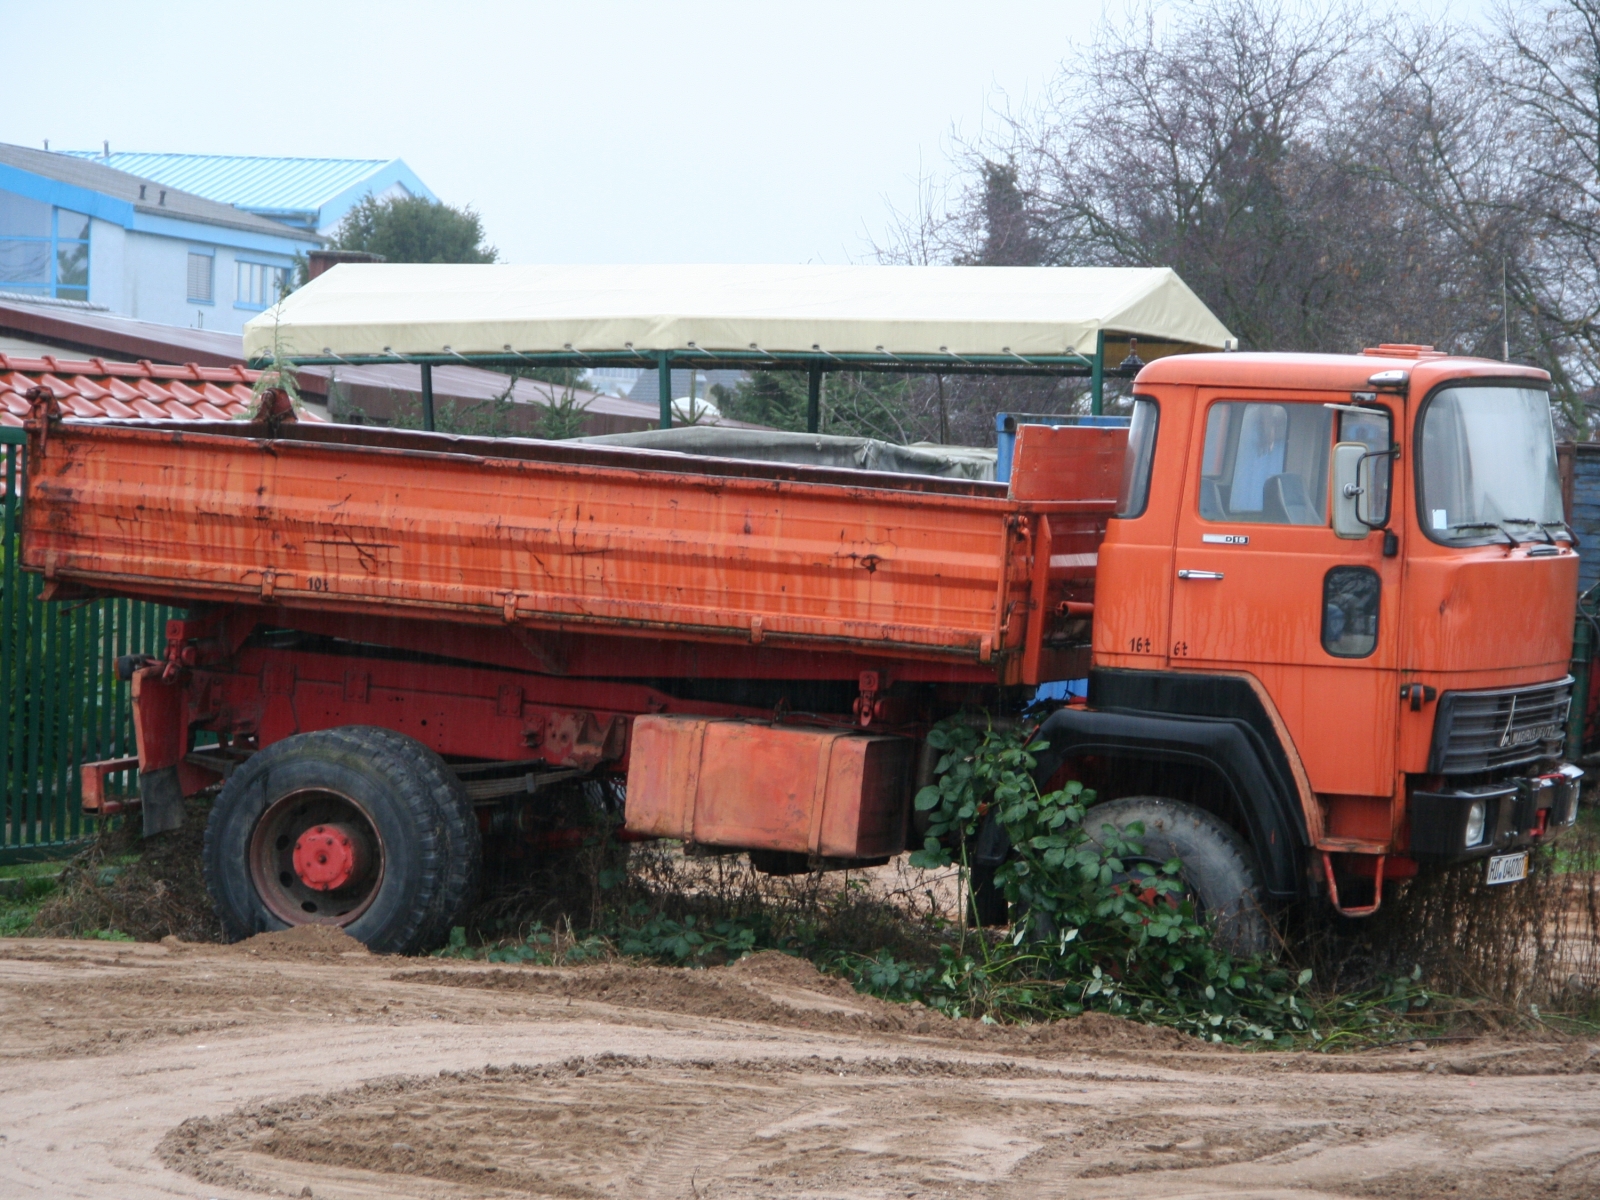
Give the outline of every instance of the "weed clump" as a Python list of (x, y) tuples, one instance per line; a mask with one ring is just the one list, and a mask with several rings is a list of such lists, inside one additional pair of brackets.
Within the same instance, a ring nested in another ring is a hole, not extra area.
[(1431, 989), (1437, 1014), (1451, 1013), (1454, 1024), (1491, 1029), (1567, 1016), (1600, 1025), (1600, 810), (1584, 808), (1578, 825), (1554, 843), (1531, 851), (1527, 879), (1511, 885), (1488, 885), (1482, 859), (1430, 871), (1386, 889), (1384, 904), (1375, 918), (1326, 928), (1302, 939), (1296, 949), (1335, 993), (1366, 992), (1396, 978), (1413, 978)]
[(105, 822), (87, 848), (64, 864), (56, 893), (41, 906), (27, 931), (34, 936), (119, 936), (140, 941), (156, 941), (170, 935), (191, 942), (221, 942), (221, 931), (203, 881), (201, 854), (209, 800), (189, 800), (183, 825), (176, 830), (141, 839), (137, 821)]

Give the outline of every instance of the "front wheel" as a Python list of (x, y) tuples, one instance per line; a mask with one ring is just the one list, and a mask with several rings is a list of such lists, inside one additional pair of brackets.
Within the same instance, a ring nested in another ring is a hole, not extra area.
[(438, 756), (416, 741), (385, 729), (356, 726), (292, 736), (258, 753), (235, 771), (213, 806), (205, 837), (204, 877), (228, 940), (309, 923), (339, 927), (376, 952), (409, 953), (437, 946), (474, 896), (482, 854), (473, 811), (458, 780)]
[[(1103, 844), (1106, 824), (1141, 846), (1142, 852), (1133, 862), (1158, 866), (1174, 858), (1181, 860), (1181, 879), (1199, 918), (1212, 924), (1218, 946), (1238, 956), (1268, 954), (1274, 941), (1254, 856), (1240, 835), (1211, 813), (1192, 805), (1161, 797), (1142, 796), (1119, 799), (1089, 808), (1082, 827), (1095, 844)], [(1128, 826), (1142, 822), (1143, 834), (1128, 834)]]

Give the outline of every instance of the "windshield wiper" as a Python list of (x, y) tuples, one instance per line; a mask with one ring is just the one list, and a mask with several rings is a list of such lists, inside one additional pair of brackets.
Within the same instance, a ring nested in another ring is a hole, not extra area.
[(1453, 524), (1448, 527), (1448, 532), (1472, 530), (1498, 531), (1505, 536), (1511, 548), (1518, 548), (1522, 543), (1508, 528), (1509, 524), (1527, 525), (1537, 530), (1545, 543), (1554, 546), (1558, 545), (1550, 530), (1554, 528), (1565, 532), (1575, 548), (1579, 545), (1577, 535), (1565, 521), (1545, 522), (1530, 518), (1504, 518), (1500, 521)]
[(1577, 534), (1565, 520), (1540, 522), (1540, 528), (1547, 531), (1553, 528), (1565, 532), (1574, 548), (1580, 548), (1581, 544)]
[(1446, 532), (1476, 530), (1497, 531), (1504, 535), (1507, 540), (1510, 549), (1516, 549), (1522, 544), (1511, 531), (1502, 522), (1475, 522), (1452, 524), (1448, 526)]
[[(1555, 541), (1546, 527), (1547, 523), (1530, 518), (1502, 518), (1503, 523), (1519, 524), (1531, 526), (1538, 530), (1546, 543), (1556, 545)], [(1561, 521), (1560, 526), (1565, 527), (1565, 523)]]

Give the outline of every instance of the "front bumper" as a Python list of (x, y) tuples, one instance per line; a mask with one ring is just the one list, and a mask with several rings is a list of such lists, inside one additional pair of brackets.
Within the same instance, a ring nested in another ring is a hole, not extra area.
[(1565, 762), (1559, 768), (1538, 775), (1456, 789), (1412, 792), (1409, 803), (1411, 856), (1437, 861), (1461, 861), (1539, 844), (1571, 827), (1576, 821), (1583, 771)]

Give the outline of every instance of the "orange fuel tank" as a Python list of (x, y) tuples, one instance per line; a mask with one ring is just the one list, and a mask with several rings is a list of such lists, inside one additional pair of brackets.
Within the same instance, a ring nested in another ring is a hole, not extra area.
[(646, 714), (635, 719), (626, 800), (627, 828), (634, 833), (681, 839), (698, 844), (790, 852), (832, 858), (879, 859), (899, 853), (905, 844), (905, 804), (913, 744), (909, 739), (743, 721)]

